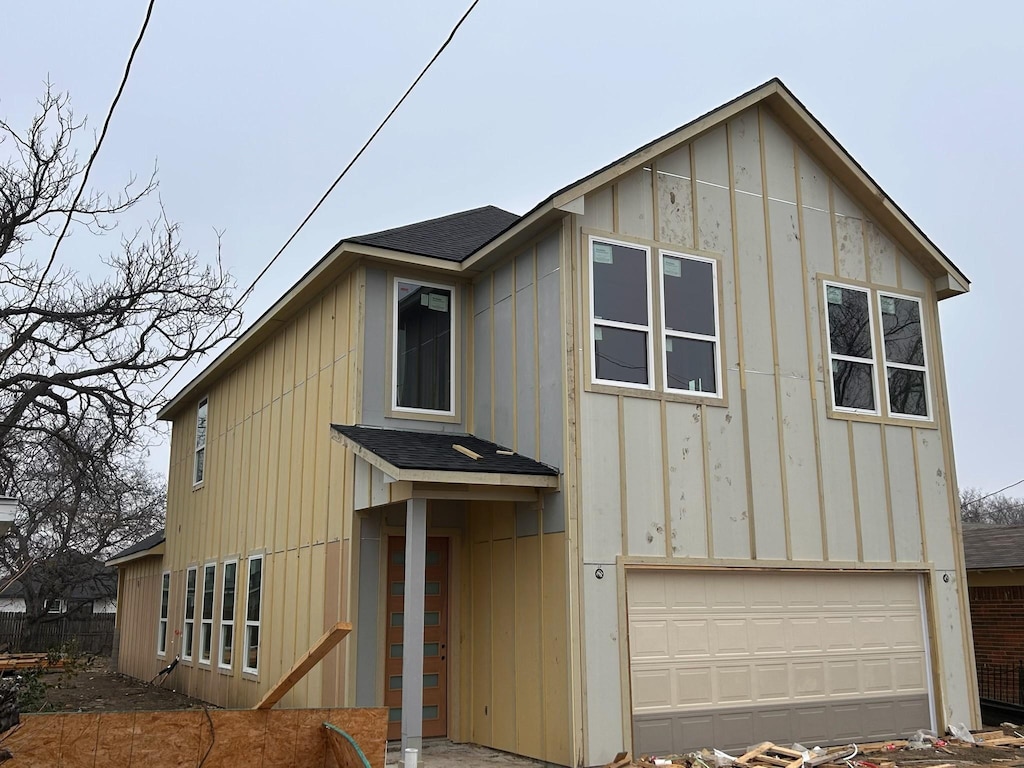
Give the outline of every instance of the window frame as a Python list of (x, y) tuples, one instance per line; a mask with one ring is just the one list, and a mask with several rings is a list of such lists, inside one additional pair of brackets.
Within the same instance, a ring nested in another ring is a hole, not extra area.
[[(245, 584), (246, 590), (243, 637), (243, 650), (242, 671), (247, 674), (254, 675), (259, 675), (259, 652), (263, 644), (262, 621), (264, 573), (265, 557), (263, 553), (250, 555), (247, 559), (247, 563)], [(256, 561), (260, 561), (260, 584), (259, 593), (260, 597), (259, 614), (255, 621), (248, 620), (250, 592), (249, 587), (252, 565)], [(255, 667), (248, 667), (249, 653), (249, 630), (253, 625), (257, 628), (260, 636), (257, 646), (257, 661)]]
[[(721, 321), (719, 295), (719, 264), (717, 259), (681, 251), (658, 248), (658, 284), (660, 307), (660, 328), (662, 376), (663, 392), (674, 394), (680, 394), (704, 399), (723, 400), (722, 326)], [(669, 329), (667, 325), (667, 309), (664, 288), (664, 258), (666, 257), (709, 263), (712, 269), (712, 292), (715, 334), (713, 337), (700, 334)], [(666, 340), (668, 336), (714, 343), (715, 393), (676, 388), (669, 386), (668, 371), (668, 352)]]
[[(461, 305), (458, 285), (437, 282), (399, 274), (391, 274), (390, 289), (391, 306), (388, 351), (390, 362), (388, 370), (390, 376), (389, 389), (390, 393), (387, 403), (389, 415), (399, 418), (432, 419), (449, 421), (458, 419), (458, 399), (459, 389), (457, 380), (458, 366), (458, 347), (459, 329), (461, 325)], [(451, 296), (449, 311), (451, 318), (449, 368), (449, 399), (450, 407), (447, 411), (434, 409), (415, 408), (398, 405), (398, 339), (399, 283), (407, 283), (422, 287), (440, 289), (449, 291)]]
[[(205, 395), (198, 401), (196, 409), (196, 422), (195, 443), (193, 453), (193, 489), (203, 485), (207, 474), (208, 458), (207, 450), (209, 427), (209, 396)], [(201, 446), (199, 443), (199, 425), (200, 413), (205, 406), (206, 423)], [(202, 469), (200, 470), (199, 456), (201, 451), (203, 456)]]
[[(218, 631), (217, 654), (217, 667), (221, 670), (233, 670), (234, 662), (236, 657), (235, 650), (237, 646), (237, 634), (234, 630), (238, 604), (238, 579), (239, 561), (237, 557), (222, 561), (221, 598)], [(232, 613), (230, 618), (225, 618), (224, 611), (226, 593), (228, 565), (234, 565)], [(228, 665), (223, 663), (224, 653), (224, 633), (225, 627), (230, 627), (232, 636), (232, 648), (231, 661)]]
[[(160, 599), (158, 611), (157, 656), (162, 658), (166, 656), (169, 625), (170, 591), (170, 579), (171, 575), (170, 571), (164, 571), (161, 575), (161, 582)], [(164, 598), (166, 593), (166, 601)]]
[[(591, 233), (587, 235), (587, 266), (589, 299), (588, 310), (590, 363), (590, 383), (602, 386), (608, 386), (643, 391), (656, 391), (657, 372), (654, 351), (654, 325), (652, 275), (651, 257), (653, 248), (649, 245), (621, 240)], [(646, 326), (618, 321), (595, 318), (595, 288), (596, 284), (593, 259), (595, 242), (624, 247), (644, 251), (646, 256), (647, 318), (648, 322)], [(646, 384), (599, 378), (597, 374), (597, 341), (595, 329), (600, 326), (645, 333), (647, 338), (646, 348), (648, 369)]]
[[(876, 347), (878, 340), (872, 300), (873, 289), (863, 285), (840, 282), (827, 278), (822, 280), (822, 303), (825, 332), (825, 354), (827, 358), (826, 373), (832, 410), (840, 413), (867, 416), (880, 416), (881, 412), (878, 373), (878, 360)], [(848, 355), (833, 354), (831, 343), (831, 322), (828, 309), (828, 290), (829, 286), (866, 294), (871, 348), (871, 358), (859, 358)], [(870, 365), (874, 407), (873, 410), (855, 408), (837, 405), (833, 364), (834, 359), (864, 365)]]
[[(195, 642), (196, 637), (195, 628), (195, 612), (196, 602), (195, 598), (198, 585), (198, 566), (193, 565), (186, 568), (183, 612), (182, 661), (192, 662), (194, 658)], [(189, 574), (195, 574), (192, 590), (192, 615), (190, 619), (188, 602), (189, 596)]]
[[(211, 666), (214, 649), (214, 641), (213, 628), (216, 604), (217, 566), (216, 561), (204, 563), (202, 570), (203, 579), (202, 586), (202, 598), (199, 602), (199, 623), (200, 627), (198, 657), (199, 665)], [(213, 586), (210, 595), (210, 619), (205, 619), (206, 606), (206, 576), (211, 570)], [(204, 658), (204, 642), (209, 632), (209, 655)]]
[[(888, 290), (876, 289), (876, 308), (878, 313), (881, 357), (881, 367), (880, 380), (885, 392), (886, 412), (890, 418), (906, 419), (923, 422), (934, 422), (933, 401), (931, 395), (927, 335), (925, 331), (925, 309), (923, 300), (919, 297)], [(911, 364), (892, 362), (888, 361), (885, 343), (885, 329), (882, 320), (882, 297), (915, 302), (918, 306), (919, 319), (921, 328), (922, 353), (924, 364), (920, 366)], [(893, 411), (889, 390), (888, 371), (890, 367), (903, 370), (918, 371), (923, 372), (926, 415), (907, 414)]]

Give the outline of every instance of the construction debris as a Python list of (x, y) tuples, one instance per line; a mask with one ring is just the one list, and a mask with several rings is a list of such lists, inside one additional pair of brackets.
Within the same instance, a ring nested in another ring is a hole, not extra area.
[(11, 671), (46, 668), (53, 669), (62, 669), (64, 664), (63, 657), (44, 653), (9, 653), (0, 655), (0, 674)]

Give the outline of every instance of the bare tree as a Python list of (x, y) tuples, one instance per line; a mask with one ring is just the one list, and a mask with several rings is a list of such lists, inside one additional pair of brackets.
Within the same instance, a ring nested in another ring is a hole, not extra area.
[(961, 520), (966, 523), (975, 523), (1009, 525), (1024, 525), (1024, 499), (1011, 497), (1000, 494), (989, 495), (977, 488), (967, 487), (960, 490), (961, 511)]
[[(129, 211), (151, 199), (156, 186), (155, 176), (141, 182), (132, 178), (113, 196), (83, 186), (89, 165), (80, 163), (76, 149), (85, 123), (75, 118), (68, 97), (47, 86), (34, 119), (21, 131), (0, 119), (0, 493), (21, 495), (24, 505), (11, 537), (0, 544), (0, 565), (17, 572), (34, 558), (51, 558), (66, 552), (102, 553), (151, 532), (158, 509), (155, 480), (140, 467), (139, 451), (152, 437), (147, 414), (162, 403), (153, 394), (156, 383), (174, 366), (197, 358), (237, 332), (242, 318), (234, 302), (234, 284), (217, 259), (206, 263), (182, 245), (179, 227), (157, 206), (152, 224), (126, 233), (121, 225)], [(57, 248), (70, 221), (78, 255), (83, 241), (96, 247), (95, 263), (78, 271), (63, 260)]]

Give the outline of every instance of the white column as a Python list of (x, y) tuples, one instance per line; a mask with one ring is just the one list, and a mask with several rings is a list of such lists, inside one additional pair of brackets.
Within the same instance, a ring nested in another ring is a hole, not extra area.
[(426, 501), (422, 499), (411, 499), (407, 503), (403, 636), (402, 713), (402, 755), (408, 747), (420, 750), (422, 743), (424, 610), (426, 527)]

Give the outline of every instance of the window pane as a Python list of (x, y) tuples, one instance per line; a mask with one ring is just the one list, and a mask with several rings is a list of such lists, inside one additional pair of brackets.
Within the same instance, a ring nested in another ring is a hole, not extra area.
[(400, 690), (402, 687), (402, 675), (394, 675), (389, 677), (389, 690)]
[(393, 565), (405, 565), (405, 552), (400, 550), (399, 550), (392, 552), (392, 556), (391, 561)]
[(440, 622), (440, 616), (439, 612), (435, 611), (431, 611), (424, 614), (424, 626), (439, 626)]
[(391, 615), (391, 627), (399, 627), (404, 626), (404, 614), (399, 612), (392, 612)]
[(183, 648), (185, 656), (191, 657), (193, 648), (193, 635), (194, 625), (191, 623), (187, 623), (184, 628)]
[(249, 574), (248, 593), (246, 615), (248, 621), (260, 621), (261, 581), (262, 559), (251, 559), (249, 562)]
[(160, 652), (165, 652), (166, 648), (167, 622), (161, 621), (158, 626), (158, 648)]
[(439, 643), (425, 643), (423, 647), (423, 653), (424, 657), (435, 657), (439, 655), (439, 650), (440, 648)]
[(438, 714), (439, 710), (437, 705), (433, 705), (429, 706), (423, 706), (423, 720), (433, 720), (438, 718)]
[(434, 688), (438, 687), (439, 683), (439, 674), (423, 674), (423, 688)]
[(397, 404), (401, 407), (445, 411), (451, 409), (451, 380), (450, 375), (452, 336), (452, 292), (448, 289), (423, 286), (411, 283), (397, 282), (398, 307), (396, 359), (397, 375)]
[(194, 618), (195, 610), (195, 596), (197, 573), (195, 570), (189, 570), (187, 574), (186, 603), (185, 613), (186, 619), (190, 619)]
[(199, 483), (203, 481), (205, 468), (205, 448), (197, 450), (196, 454), (195, 463), (195, 473), (194, 482)]
[(226, 666), (230, 666), (232, 662), (233, 636), (233, 625), (226, 625), (222, 627), (222, 646), (220, 663)]
[(881, 314), (887, 362), (925, 366), (919, 302), (891, 296), (881, 295), (880, 300)]
[(441, 553), (437, 550), (429, 550), (426, 552), (425, 563), (428, 566), (440, 565), (440, 557)]
[(873, 365), (837, 360), (833, 360), (832, 365), (834, 389), (835, 393), (835, 405), (839, 407), (864, 410), (875, 410), (875, 405), (873, 387)]
[(887, 368), (887, 374), (891, 413), (924, 417), (928, 416), (925, 375), (923, 371), (892, 368)]
[(197, 411), (196, 445), (196, 449), (203, 448), (206, 444), (207, 420), (208, 402), (205, 398), (199, 405)]
[(666, 364), (669, 388), (711, 393), (716, 393), (715, 343), (676, 337), (666, 337)]
[(236, 577), (237, 563), (229, 563), (225, 565), (222, 607), (222, 620), (229, 621), (234, 618), (234, 602), (236, 582)]
[(201, 653), (201, 658), (204, 660), (209, 660), (212, 652), (212, 624), (203, 623), (201, 626), (201, 641), (200, 645)]
[(605, 319), (645, 326), (649, 326), (647, 284), (648, 272), (647, 253), (644, 249), (594, 241), (592, 245), (592, 255), (594, 303), (593, 312), (595, 319)]
[(203, 599), (202, 618), (208, 620), (213, 619), (213, 611), (215, 572), (215, 567), (204, 568), (204, 580)]
[(403, 644), (390, 644), (390, 652), (389, 654), (391, 658), (402, 658), (403, 654)]
[(832, 354), (861, 358), (870, 360), (873, 356), (869, 316), (868, 294), (863, 291), (837, 286), (827, 285), (826, 290), (831, 348)]
[(714, 305), (714, 285), (713, 266), (710, 262), (667, 256), (663, 257), (665, 317), (667, 329), (712, 336), (716, 335)]
[(440, 595), (440, 582), (434, 581), (427, 581), (425, 585), (424, 591), (425, 595)]
[(246, 626), (246, 660), (245, 658), (246, 667), (250, 669), (258, 669), (259, 637), (259, 626)]
[(396, 581), (391, 583), (391, 594), (394, 596), (399, 596), (404, 595), (404, 582), (400, 582)]
[(595, 335), (596, 362), (596, 375), (597, 379), (642, 384), (648, 384), (647, 334), (643, 332), (618, 328), (596, 326), (592, 329)]
[(160, 613), (160, 617), (165, 620), (168, 616), (169, 594), (169, 584), (170, 574), (164, 574), (162, 580), (161, 604)]
[(401, 708), (391, 708), (389, 711), (389, 722), (401, 722)]

